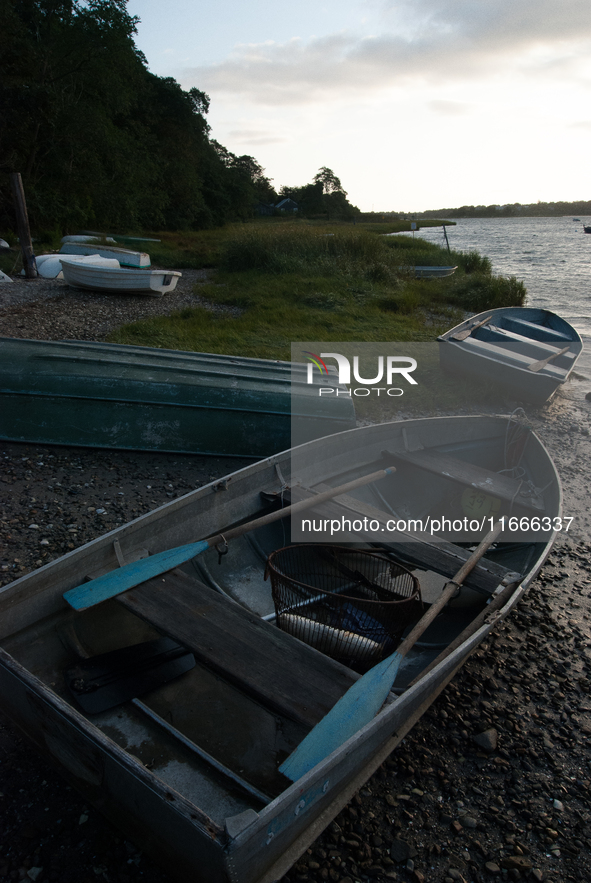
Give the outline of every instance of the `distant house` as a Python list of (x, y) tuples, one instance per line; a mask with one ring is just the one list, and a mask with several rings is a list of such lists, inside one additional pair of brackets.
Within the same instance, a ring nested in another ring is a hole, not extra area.
[(282, 212), (297, 212), (299, 207), (297, 203), (293, 199), (289, 198), (285, 198), (275, 205), (276, 209)]

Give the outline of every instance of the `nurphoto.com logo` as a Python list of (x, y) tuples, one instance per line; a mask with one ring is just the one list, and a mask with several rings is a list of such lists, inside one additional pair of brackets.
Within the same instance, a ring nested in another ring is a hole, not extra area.
[(384, 393), (389, 396), (396, 397), (404, 394), (404, 389), (393, 385), (396, 379), (399, 383), (403, 378), (409, 385), (417, 385), (417, 381), (410, 375), (417, 369), (417, 362), (413, 357), (399, 356), (378, 356), (376, 377), (362, 377), (360, 371), (359, 356), (353, 356), (353, 380), (362, 385), (351, 388), (351, 361), (340, 353), (323, 353), (317, 354), (307, 351), (302, 351), (308, 358), (307, 372), (307, 384), (314, 384), (314, 369), (318, 371), (322, 378), (330, 379), (329, 368), (323, 359), (335, 359), (338, 367), (338, 386), (320, 386), (318, 395), (341, 395), (368, 396), (372, 394), (380, 395)]

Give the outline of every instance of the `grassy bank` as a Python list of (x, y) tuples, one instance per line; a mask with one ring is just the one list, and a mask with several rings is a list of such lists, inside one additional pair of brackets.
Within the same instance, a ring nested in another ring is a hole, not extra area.
[[(430, 341), (467, 311), (475, 312), (496, 306), (521, 304), (526, 292), (519, 281), (492, 276), (489, 260), (474, 253), (451, 252), (418, 238), (378, 235), (364, 226), (272, 222), (236, 226), (200, 234), (167, 234), (159, 249), (150, 249), (153, 262), (168, 266), (217, 266), (212, 282), (199, 287), (199, 294), (213, 304), (234, 308), (229, 312), (215, 312), (199, 307), (125, 326), (111, 337), (116, 342), (268, 358), (289, 359), (291, 340), (382, 341)], [(425, 280), (415, 279), (414, 265), (458, 265), (456, 273), (448, 278)], [(198, 236), (202, 238), (200, 248), (193, 247)], [(186, 262), (180, 256), (185, 249), (189, 253)]]

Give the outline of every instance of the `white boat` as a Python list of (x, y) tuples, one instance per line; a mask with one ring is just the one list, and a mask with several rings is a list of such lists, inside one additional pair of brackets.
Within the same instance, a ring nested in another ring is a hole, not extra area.
[(471, 317), (439, 337), (440, 365), (444, 371), (465, 378), (476, 376), (510, 391), (515, 399), (540, 405), (548, 400), (569, 377), (584, 346), (579, 334), (569, 323), (551, 311), (526, 307), (504, 307), (485, 311)]
[(63, 244), (60, 249), (60, 254), (73, 255), (89, 255), (98, 254), (103, 257), (117, 259), (121, 266), (125, 266), (139, 268), (150, 268), (150, 258), (149, 254), (134, 251), (112, 245), (107, 245), (92, 243), (68, 242)]
[(61, 238), (61, 243), (64, 244), (75, 243), (90, 244), (102, 242), (110, 243), (116, 246), (116, 240), (113, 238), (100, 235), (85, 235), (78, 234), (74, 235), (67, 235)]
[(414, 266), (415, 278), (440, 278), (450, 276), (454, 273), (458, 266)]
[[(61, 260), (60, 255), (52, 253), (43, 255), (36, 256), (36, 261), (38, 273), (41, 277), (63, 279)], [(113, 268), (119, 268), (120, 265), (118, 260), (114, 258), (104, 258), (97, 254), (86, 256), (71, 256), (70, 261), (98, 266)], [(20, 275), (25, 275), (24, 270), (22, 270)]]
[(61, 262), (65, 281), (73, 287), (82, 288), (97, 291), (104, 291), (122, 293), (138, 293), (154, 297), (158, 297), (174, 290), (181, 275), (179, 271), (161, 270), (114, 268), (72, 261), (62, 258)]

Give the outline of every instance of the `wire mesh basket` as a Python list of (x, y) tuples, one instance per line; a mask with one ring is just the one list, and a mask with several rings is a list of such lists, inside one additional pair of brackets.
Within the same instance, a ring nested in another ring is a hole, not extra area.
[(422, 608), (419, 583), (415, 576), (401, 564), (380, 553), (343, 547), (303, 544), (284, 547), (269, 555), (266, 576), (270, 576), (277, 623), (280, 628), (331, 657), (357, 668), (369, 667), (394, 650), (408, 624), (420, 615)]

